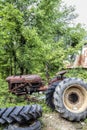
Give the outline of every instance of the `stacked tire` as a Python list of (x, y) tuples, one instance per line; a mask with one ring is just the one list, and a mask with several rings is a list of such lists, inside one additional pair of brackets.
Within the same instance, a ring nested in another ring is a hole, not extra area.
[(26, 124), (28, 125), (24, 126), (17, 124), (11, 124), (6, 128), (3, 130), (41, 130), (41, 125), (40, 121), (35, 121), (30, 125)]
[[(41, 129), (41, 125), (39, 121), (36, 120), (42, 116), (42, 109), (40, 105), (36, 105), (37, 104), (33, 105), (19, 106), (18, 106), (6, 108), (1, 108), (0, 111), (0, 124), (11, 124), (7, 126), (8, 127), (3, 130), (25, 130), (23, 129), (28, 130), (39, 130)], [(24, 123), (24, 127), (23, 125)]]
[(78, 78), (67, 78), (62, 81), (58, 83), (53, 83), (48, 89), (46, 93), (46, 99), (47, 105), (51, 107), (53, 110), (54, 108), (60, 113), (61, 117), (63, 117), (68, 120), (73, 121), (77, 121), (84, 120), (87, 116), (87, 83), (86, 83), (82, 80)]

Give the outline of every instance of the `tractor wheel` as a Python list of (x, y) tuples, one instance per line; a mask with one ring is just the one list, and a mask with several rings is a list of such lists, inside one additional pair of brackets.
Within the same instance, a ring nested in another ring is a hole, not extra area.
[(87, 84), (80, 79), (74, 78), (67, 78), (69, 79), (64, 79), (63, 81), (59, 83), (55, 90), (54, 95), (54, 102), (56, 110), (60, 113), (61, 116), (71, 121), (79, 121), (85, 119), (87, 115)]
[(53, 100), (53, 95), (55, 91), (55, 89), (57, 86), (59, 82), (54, 82), (56, 83), (52, 83), (49, 87), (46, 92), (46, 104), (53, 110), (55, 109), (54, 100), (53, 102), (54, 98)]
[(41, 130), (41, 125), (40, 121), (35, 121), (34, 123), (30, 125), (26, 125), (26, 123), (23, 127), (23, 125), (16, 124), (12, 124), (10, 125), (6, 128), (3, 130)]
[(4, 108), (0, 109), (0, 124), (11, 123), (16, 122), (21, 123), (22, 122), (26, 122), (31, 120), (35, 120), (40, 117), (42, 116), (42, 110), (40, 106), (38, 105), (29, 105), (25, 106), (19, 106), (7, 108)]

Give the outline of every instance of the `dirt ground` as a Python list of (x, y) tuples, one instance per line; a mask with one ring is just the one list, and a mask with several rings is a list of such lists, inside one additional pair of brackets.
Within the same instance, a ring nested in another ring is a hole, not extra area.
[(43, 113), (43, 117), (41, 119), (43, 127), (42, 130), (87, 130), (87, 126), (85, 122), (71, 122), (64, 119), (60, 117), (58, 113), (56, 112), (52, 112), (54, 113), (44, 114)]

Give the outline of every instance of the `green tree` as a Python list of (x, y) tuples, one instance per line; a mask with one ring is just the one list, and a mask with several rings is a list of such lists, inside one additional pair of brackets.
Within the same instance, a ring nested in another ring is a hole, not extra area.
[(48, 1), (42, 0), (38, 1), (38, 0), (4, 0), (5, 1), (0, 1), (0, 46), (1, 50), (0, 55), (0, 72), (1, 72), (3, 76), (5, 73), (5, 76), (14, 74), (18, 74), (35, 73), (39, 72), (43, 73), (43, 71), (52, 71), (50, 72), (56, 71), (61, 68), (62, 68), (63, 60), (66, 56), (67, 46), (71, 47), (75, 47), (82, 40), (85, 35), (85, 30), (79, 25), (71, 27), (72, 22), (77, 16), (74, 12), (75, 9), (72, 7), (68, 7), (63, 4), (61, 0), (53, 0), (55, 1), (47, 0)]
[(0, 33), (1, 31), (0, 36), (0, 47), (2, 50), (0, 57), (2, 60), (1, 59), (1, 64), (0, 66), (1, 70), (5, 72), (5, 69), (8, 74), (12, 74), (15, 73), (16, 69), (16, 64), (17, 60), (16, 53), (17, 49), (21, 46), (21, 39), (23, 43), (21, 32), (21, 26), (23, 23), (23, 14), (17, 9), (12, 5), (7, 3), (5, 6), (1, 6), (0, 15), (1, 19), (0, 17)]

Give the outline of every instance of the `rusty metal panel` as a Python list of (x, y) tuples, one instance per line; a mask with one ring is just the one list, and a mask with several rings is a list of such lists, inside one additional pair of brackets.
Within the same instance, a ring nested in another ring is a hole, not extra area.
[(35, 82), (41, 82), (42, 81), (40, 76), (36, 75), (24, 75), (20, 76), (10, 76), (6, 78), (7, 83), (8, 82), (15, 83), (19, 83), (32, 82), (30, 83)]
[(85, 44), (82, 49), (81, 53), (76, 55), (76, 57), (73, 63), (68, 62), (70, 63), (65, 67), (70, 68), (79, 68), (77, 67), (87, 68), (87, 44)]

